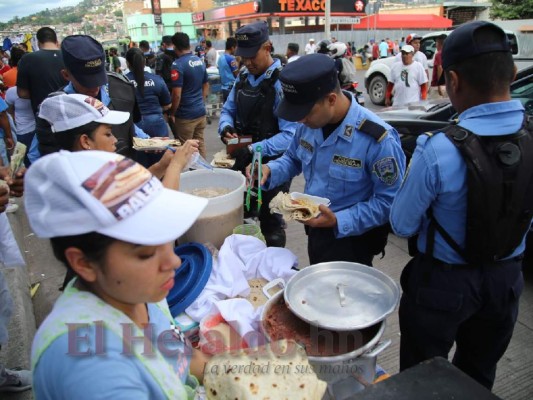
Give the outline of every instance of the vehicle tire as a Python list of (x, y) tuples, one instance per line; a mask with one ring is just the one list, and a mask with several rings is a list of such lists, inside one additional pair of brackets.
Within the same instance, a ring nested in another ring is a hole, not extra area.
[(383, 75), (379, 74), (372, 77), (370, 82), (368, 91), (370, 99), (374, 105), (385, 105), (385, 97), (387, 86), (387, 80)]

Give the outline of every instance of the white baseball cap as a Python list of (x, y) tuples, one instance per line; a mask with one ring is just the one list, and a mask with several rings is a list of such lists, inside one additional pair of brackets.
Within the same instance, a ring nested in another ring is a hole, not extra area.
[(171, 242), (186, 232), (192, 225), (208, 203), (207, 199), (164, 188), (159, 180), (138, 163), (115, 153), (96, 151), (71, 152), (61, 151), (41, 158), (31, 166), (25, 176), (25, 207), (31, 227), (37, 236), (47, 238), (76, 235), (97, 232), (119, 240), (135, 244), (152, 246)]
[(411, 53), (415, 53), (413, 52), (415, 51), (413, 46), (409, 45), (405, 45), (401, 48), (401, 52)]
[(312, 42), (310, 41), (314, 42), (315, 41), (314, 38), (310, 38), (309, 41)]
[(61, 132), (82, 126), (92, 122), (115, 125), (119, 125), (129, 120), (130, 112), (112, 111), (99, 100), (90, 96), (79, 94), (62, 94), (47, 98), (40, 104), (39, 117), (50, 123), (53, 132)]

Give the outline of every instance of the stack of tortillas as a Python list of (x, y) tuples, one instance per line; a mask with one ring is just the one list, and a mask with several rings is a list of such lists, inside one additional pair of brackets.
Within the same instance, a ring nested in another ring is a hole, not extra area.
[(293, 199), (289, 193), (285, 193), (279, 192), (271, 201), (269, 205), (271, 213), (277, 213), (282, 215), (284, 219), (288, 221), (293, 220), (302, 221), (306, 221), (316, 217), (320, 214), (319, 205), (306, 198)]
[(282, 340), (263, 346), (214, 356), (207, 364), (205, 369), (204, 384), (208, 399), (239, 400), (263, 399), (312, 400), (321, 400), (327, 388), (327, 382), (319, 380), (309, 363), (304, 349), (293, 341)]
[(235, 163), (235, 159), (231, 159), (229, 155), (227, 153), (225, 149), (222, 150), (214, 154), (211, 164), (213, 167), (222, 168), (232, 168)]
[(250, 294), (243, 298), (245, 298), (256, 308), (266, 303), (268, 299), (264, 294), (262, 290), (263, 288), (268, 282), (265, 278), (256, 278), (248, 280), (248, 283), (250, 287)]

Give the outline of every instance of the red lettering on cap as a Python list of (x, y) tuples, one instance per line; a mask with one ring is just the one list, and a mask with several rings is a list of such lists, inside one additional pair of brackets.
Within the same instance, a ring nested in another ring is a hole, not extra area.
[(176, 70), (171, 70), (171, 80), (174, 81), (178, 80), (179, 76), (179, 72)]

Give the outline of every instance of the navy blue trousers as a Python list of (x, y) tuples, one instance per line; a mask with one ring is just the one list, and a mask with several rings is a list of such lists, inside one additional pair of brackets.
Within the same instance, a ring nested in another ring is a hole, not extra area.
[(518, 315), (519, 300), (524, 284), (522, 272), (522, 258), (518, 257), (505, 261), (482, 266), (452, 265), (419, 254), (408, 263), (402, 272), (401, 283), (403, 291), (399, 312), (401, 337), (400, 352), (400, 371), (408, 368), (420, 362), (436, 356), (447, 358), (452, 346), (456, 342), (456, 351), (452, 361), (454, 365), (484, 386), (491, 390), (494, 382), (497, 363), (508, 347)]

